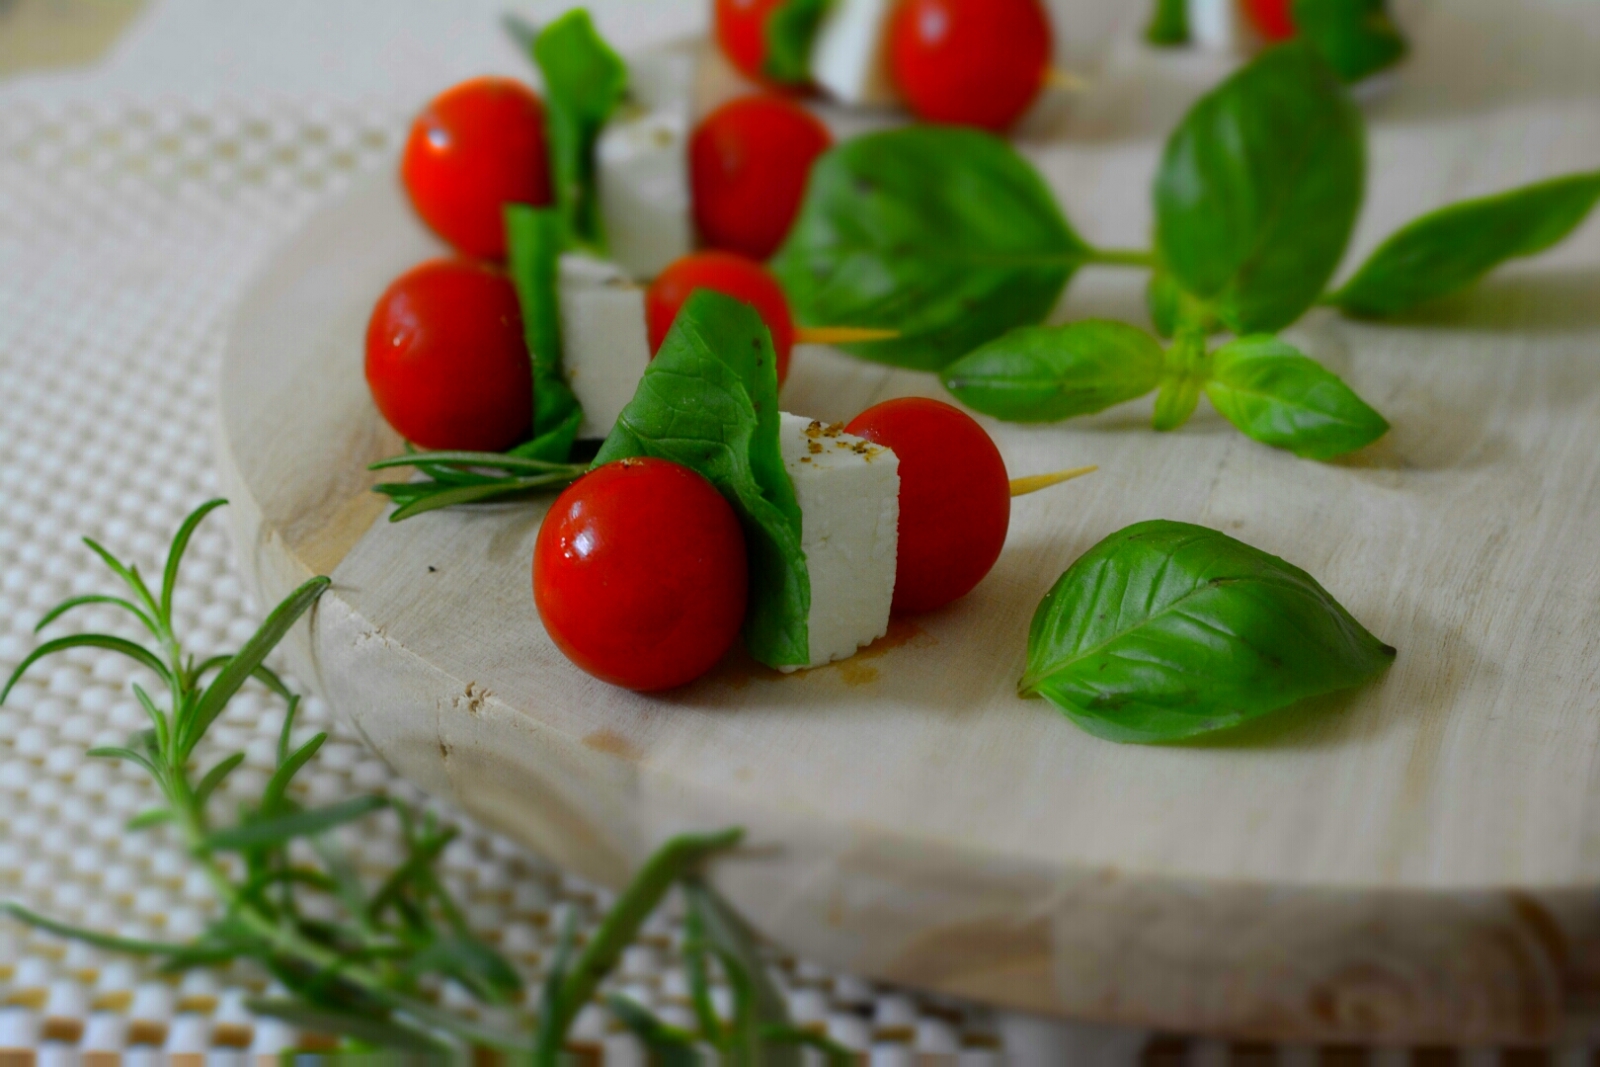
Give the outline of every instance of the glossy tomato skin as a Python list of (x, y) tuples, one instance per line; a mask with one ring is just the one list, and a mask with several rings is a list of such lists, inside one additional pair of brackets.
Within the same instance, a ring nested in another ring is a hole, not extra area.
[(1289, 39), (1297, 33), (1292, 11), (1293, 0), (1244, 0), (1245, 11), (1253, 27), (1268, 41), (1277, 42)]
[(889, 400), (866, 410), (847, 425), (847, 432), (887, 447), (897, 455), (901, 482), (898, 555), (893, 610), (898, 614), (932, 611), (966, 595), (988, 574), (1002, 551), (1009, 526), (1010, 486), (1003, 459), (989, 435), (969, 416), (950, 405), (924, 397)]
[(510, 280), (494, 267), (473, 261), (442, 259), (424, 263), (397, 279), (376, 303), (367, 331), (365, 372), (375, 402), (388, 423), (410, 442), (426, 450), (502, 451), (523, 440), (532, 420), (532, 375), (516, 293)]
[(586, 672), (609, 683), (638, 691), (658, 691), (684, 685), (710, 670), (734, 644), (744, 616), (748, 592), (744, 535), (731, 506), (703, 476), (680, 465), (654, 458), (635, 458), (608, 464), (589, 473), (562, 493), (546, 516), (537, 539), (533, 563), (533, 588), (536, 605), (547, 632), (565, 655)]
[(776, 95), (756, 95), (733, 100), (712, 112), (693, 133), (689, 151), (694, 217), (705, 244), (760, 260), (768, 259), (786, 237), (799, 209), (813, 163), (832, 143), (827, 127), (798, 104)]
[(997, 132), (1007, 130), (1037, 98), (1048, 73), (1053, 48), (1049, 20), (1040, 0), (904, 0), (893, 16), (890, 29), (891, 77), (910, 109), (923, 121), (974, 126)]
[(767, 20), (774, 9), (781, 6), (786, 0), (715, 0), (716, 36), (722, 52), (741, 73), (752, 80), (763, 81), (767, 47), (765, 36)]
[(401, 181), (423, 222), (465, 256), (499, 260), (507, 255), (503, 213), (505, 203), (548, 205), (552, 200), (545, 116), (541, 98), (521, 84), (508, 78), (480, 77), (460, 84), (435, 97), (414, 122), (402, 154)]
[(780, 384), (786, 380), (795, 336), (794, 324), (785, 294), (776, 280), (762, 264), (754, 260), (728, 252), (708, 251), (682, 257), (667, 267), (650, 285), (646, 298), (647, 323), (652, 354), (659, 350), (682, 306), (697, 289), (710, 289), (732, 297), (754, 307), (771, 332), (776, 354), (777, 373)]

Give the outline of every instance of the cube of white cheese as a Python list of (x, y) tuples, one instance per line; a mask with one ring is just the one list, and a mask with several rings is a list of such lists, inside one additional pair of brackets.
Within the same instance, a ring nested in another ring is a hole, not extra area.
[(1232, 51), (1245, 49), (1251, 42), (1251, 36), (1245, 25), (1239, 0), (1188, 0), (1188, 14), (1191, 39), (1199, 46), (1217, 51)]
[(812, 77), (832, 98), (847, 105), (891, 105), (899, 99), (890, 74), (887, 42), (890, 18), (896, 6), (896, 0), (835, 0), (819, 27), (813, 43), (810, 60)]
[(587, 256), (566, 253), (559, 261), (558, 296), (564, 373), (585, 414), (578, 434), (583, 438), (602, 438), (609, 434), (619, 414), (632, 399), (651, 357), (646, 325), (645, 290), (632, 283), (616, 264)]
[(806, 559), (811, 598), (808, 622), (810, 667), (842, 660), (886, 634), (892, 605), (897, 559), (900, 484), (897, 456), (890, 450), (843, 432), (841, 428), (787, 413), (781, 415), (780, 438), (784, 463), (794, 486), (802, 515), (802, 545)]
[(688, 142), (691, 132), (695, 70), (694, 55), (676, 50), (643, 55), (630, 66), (630, 100), (606, 126), (596, 142), (597, 194), (611, 256), (635, 279), (648, 279), (695, 248), (688, 160)]

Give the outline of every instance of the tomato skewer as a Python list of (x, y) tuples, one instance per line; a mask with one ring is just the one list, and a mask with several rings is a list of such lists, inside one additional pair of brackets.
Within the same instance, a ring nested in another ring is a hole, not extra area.
[(414, 121), (402, 154), (401, 179), (413, 205), (425, 223), (463, 255), (500, 261), (507, 254), (503, 214), (505, 203), (548, 205), (552, 200), (544, 110), (541, 98), (521, 84), (508, 78), (482, 77), (458, 84), (435, 97)]
[(695, 222), (706, 245), (763, 260), (770, 257), (784, 240), (798, 212), (813, 162), (832, 145), (831, 134), (820, 121), (794, 102), (768, 94), (735, 99), (710, 113), (696, 129), (690, 140), (690, 175)]
[(509, 279), (498, 269), (473, 261), (441, 259), (419, 265), (397, 279), (379, 299), (369, 320), (365, 350), (365, 372), (375, 403), (388, 423), (409, 442), (428, 450), (501, 451), (518, 443), (528, 432), (532, 418), (532, 375), (516, 293)]
[(594, 469), (562, 493), (544, 519), (535, 546), (532, 574), (535, 603), (547, 632), (563, 653), (583, 670), (607, 682), (639, 691), (658, 691), (686, 684), (715, 666), (736, 640), (745, 614), (748, 578), (744, 537), (733, 508), (704, 477), (685, 467), (660, 459), (635, 457)]
[(1001, 553), (1009, 526), (1011, 489), (1003, 459), (991, 438), (975, 420), (953, 406), (926, 397), (889, 400), (864, 411), (846, 426), (846, 432), (890, 448), (898, 458), (901, 483), (899, 536), (894, 603), (896, 613), (914, 613), (937, 609), (967, 594), (987, 575)]
[(1049, 19), (1039, 0), (905, 0), (892, 15), (889, 48), (891, 77), (912, 112), (925, 121), (976, 126), (997, 132), (1009, 129), (1032, 104), (1049, 79), (1052, 45)]
[(1244, 9), (1251, 24), (1268, 42), (1278, 42), (1294, 37), (1297, 31), (1292, 12), (1293, 0), (1245, 0)]

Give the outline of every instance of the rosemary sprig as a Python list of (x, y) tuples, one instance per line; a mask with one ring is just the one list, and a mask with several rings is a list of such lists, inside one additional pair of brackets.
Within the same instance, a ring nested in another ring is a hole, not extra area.
[[(742, 830), (677, 837), (661, 848), (622, 893), (575, 959), (571, 926), (546, 977), (538, 1019), (521, 1012), (523, 981), (507, 961), (473, 935), (434, 867), (455, 831), (391, 799), (373, 795), (308, 809), (291, 796), (293, 782), (328, 738), (320, 732), (296, 748), (290, 743), (300, 700), (265, 663), (267, 656), (329, 586), (326, 576), (308, 581), (283, 601), (237, 653), (199, 661), (186, 653), (173, 626), (173, 597), (183, 556), (199, 522), (226, 501), (212, 500), (188, 515), (172, 541), (158, 591), (140, 573), (91, 540), (86, 542), (127, 588), (130, 596), (76, 596), (46, 613), (38, 628), (81, 606), (104, 605), (126, 611), (151, 637), (145, 645), (106, 634), (79, 634), (44, 642), (23, 660), (0, 692), (0, 705), (32, 664), (59, 651), (87, 646), (117, 652), (144, 666), (166, 689), (164, 701), (132, 686), (151, 724), (123, 746), (93, 750), (90, 755), (127, 760), (145, 769), (162, 793), (162, 804), (132, 819), (129, 830), (171, 825), (218, 894), (221, 914), (190, 944), (132, 940), (61, 923), (11, 901), (0, 910), (26, 925), (101, 948), (153, 959), (174, 970), (253, 960), (279, 979), (289, 995), (248, 1002), (251, 1009), (308, 1030), (341, 1034), (356, 1048), (377, 1048), (457, 1061), (474, 1050), (490, 1050), (539, 1067), (557, 1067), (568, 1030), (668, 891), (680, 885), (690, 905), (689, 969), (699, 1031), (671, 1028), (634, 1002), (613, 996), (603, 1003), (665, 1063), (698, 1063), (698, 1047), (710, 1046), (728, 1063), (786, 1067), (804, 1044), (823, 1050), (832, 1063), (849, 1063), (851, 1054), (817, 1034), (794, 1028), (764, 969), (754, 937), (731, 909), (697, 874), (707, 859), (739, 842)], [(232, 753), (201, 772), (195, 751), (235, 694), (252, 677), (287, 703), (274, 772), (257, 800), (225, 826), (212, 820), (211, 801), (245, 755)], [(323, 835), (381, 810), (392, 811), (400, 824), (407, 859), (370, 889)], [(508, 1032), (434, 1005), (427, 992), (436, 980), (453, 980), (484, 1004), (505, 1007), (518, 1027)], [(419, 463), (456, 478), (455, 466), (481, 464), (476, 453), (442, 453), (389, 460), (387, 467)], [(711, 1008), (709, 957), (735, 991), (735, 1019), (725, 1024)], [(304, 895), (324, 897), (334, 918), (313, 918)], [(306, 841), (320, 863), (312, 866), (290, 855), (293, 842)], [(555, 469), (564, 466), (518, 459), (517, 463)]]
[(588, 470), (586, 463), (558, 463), (520, 455), (512, 453), (441, 452), (411, 453), (386, 459), (368, 466), (371, 471), (410, 467), (426, 476), (416, 481), (379, 483), (373, 490), (390, 497), (399, 505), (389, 518), (394, 523), (426, 512), (458, 505), (520, 499), (535, 492), (562, 489)]

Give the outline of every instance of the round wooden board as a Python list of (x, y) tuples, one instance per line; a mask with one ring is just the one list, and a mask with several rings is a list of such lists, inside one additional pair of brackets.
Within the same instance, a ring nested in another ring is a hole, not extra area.
[[(1342, 464), (1309, 463), (1246, 441), (1206, 408), (1178, 434), (1151, 433), (1146, 403), (1050, 428), (990, 425), (1014, 474), (1098, 462), (1102, 474), (1017, 503), (1008, 549), (992, 575), (961, 604), (893, 627), (887, 639), (840, 665), (783, 678), (737, 657), (683, 692), (642, 698), (590, 680), (556, 652), (533, 611), (528, 571), (541, 505), (500, 506), (388, 524), (364, 464), (400, 448), (371, 405), (360, 371), (369, 307), (393, 275), (436, 251), (384, 174), (324, 211), (275, 260), (239, 311), (223, 365), (219, 451), (244, 569), (264, 604), (315, 572), (336, 582), (289, 648), (295, 665), (400, 773), (567, 866), (614, 884), (670, 833), (740, 824), (750, 846), (716, 865), (715, 879), (763, 932), (806, 956), (883, 979), (1078, 1018), (1288, 1040), (1543, 1041), (1593, 1016), (1600, 981), (1600, 493), (1600, 224), (1560, 250), (1404, 324), (1363, 325), (1317, 311), (1292, 336), (1394, 421), (1387, 440)], [(1039, 599), (1071, 560), (1114, 529), (1157, 516), (1212, 525), (1307, 568), (1401, 656), (1381, 684), (1295, 709), (1223, 744), (1122, 747), (1083, 734), (1045, 704), (1016, 699), (1028, 622)], [(1430, 205), (1600, 163), (1600, 5), (1461, 0), (1422, 12), (1418, 51), (1397, 91), (1373, 105), (1372, 181), (1357, 254)], [(1141, 245), (1149, 225), (1148, 188), (1163, 134), (1215, 65), (1147, 54), (1128, 42), (1053, 137), (1028, 143), (1085, 235), (1103, 245)], [(806, 349), (784, 394), (786, 409), (833, 421), (891, 394), (938, 394), (936, 380)], [(1060, 313), (1144, 320), (1140, 275), (1085, 271)]]

